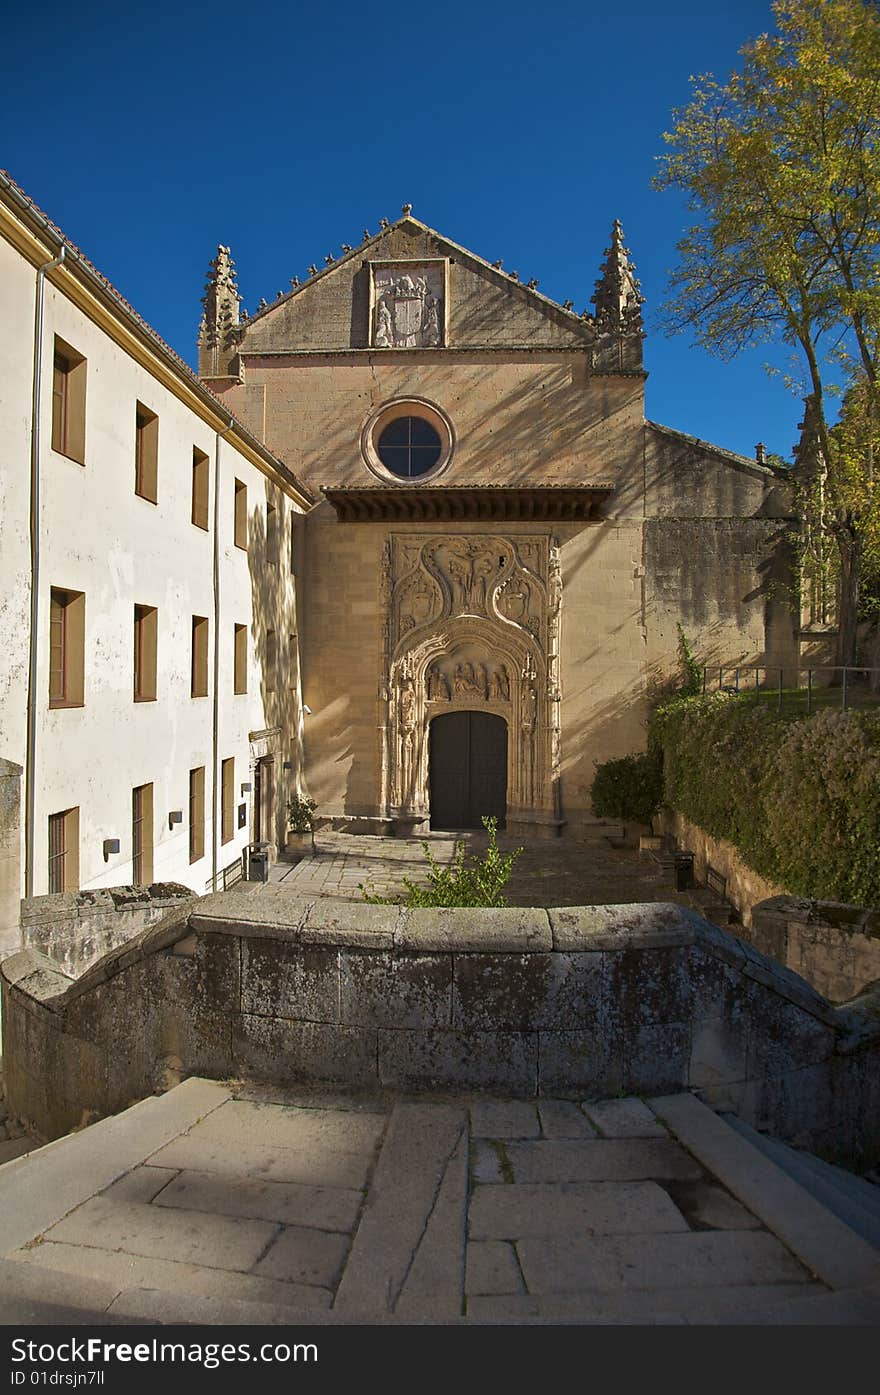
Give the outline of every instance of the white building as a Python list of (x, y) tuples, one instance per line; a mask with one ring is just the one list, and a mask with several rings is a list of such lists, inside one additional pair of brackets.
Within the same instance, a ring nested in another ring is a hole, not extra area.
[(18, 897), (136, 882), (177, 881), (202, 892), (218, 883), (252, 840), (283, 841), (286, 799), (298, 789), (301, 716), (296, 621), (294, 520), (312, 501), (303, 486), (225, 407), (9, 178), (0, 173), (0, 568), (0, 931), (18, 926)]

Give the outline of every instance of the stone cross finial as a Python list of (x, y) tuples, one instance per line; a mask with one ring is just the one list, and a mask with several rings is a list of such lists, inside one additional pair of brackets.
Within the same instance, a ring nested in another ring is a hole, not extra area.
[(366, 241), (370, 239), (372, 235), (369, 229), (365, 228), (362, 234), (362, 241)]
[(380, 218), (380, 228), (384, 230), (389, 228), (390, 226), (389, 220), (386, 218)]
[(311, 264), (308, 268), (309, 276), (311, 277), (317, 274), (318, 268), (315, 264)]
[(353, 250), (351, 245), (347, 244), (341, 244), (341, 249), (344, 254), (348, 254)]
[(300, 283), (298, 276), (294, 276), (294, 277), (290, 279), (290, 283), (291, 289), (295, 290), (299, 287)]
[(570, 311), (573, 309), (573, 301), (570, 299), (568, 299), (563, 302), (563, 309)]
[(511, 280), (515, 281), (519, 281), (519, 276), (518, 272), (514, 270), (508, 273)]
[(402, 213), (404, 217), (409, 217), (412, 212), (412, 204), (406, 203), (402, 206)]
[(324, 261), (325, 265), (329, 266), (335, 262), (335, 257), (331, 252), (325, 255)]
[(500, 259), (492, 263), (493, 269), (501, 269), (503, 265), (503, 259)]
[(539, 283), (536, 278), (531, 278), (527, 283), (527, 287), (533, 290), (537, 288)]

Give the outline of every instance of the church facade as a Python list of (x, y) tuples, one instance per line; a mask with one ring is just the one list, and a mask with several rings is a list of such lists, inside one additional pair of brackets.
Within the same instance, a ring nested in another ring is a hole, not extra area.
[(791, 499), (768, 467), (646, 420), (641, 297), (619, 223), (601, 262), (591, 312), (577, 313), (427, 227), (406, 207), (401, 218), (343, 253), (248, 319), (240, 316), (234, 268), (224, 247), (212, 264), (199, 340), (199, 374), (320, 502), (295, 521), (305, 780), (320, 815), (344, 826), (397, 830), (475, 826), (489, 813), (524, 835), (576, 836), (591, 822), (590, 791), (596, 762), (643, 748), (651, 697), (679, 671), (679, 626), (704, 663), (790, 665), (797, 663), (796, 619), (786, 599)]

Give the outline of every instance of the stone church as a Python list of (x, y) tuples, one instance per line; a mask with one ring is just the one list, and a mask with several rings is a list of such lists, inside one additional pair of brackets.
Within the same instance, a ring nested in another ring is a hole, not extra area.
[(305, 788), (336, 826), (399, 832), (474, 827), (489, 813), (521, 836), (577, 836), (591, 822), (590, 789), (597, 761), (644, 748), (648, 704), (679, 671), (679, 625), (703, 663), (788, 665), (797, 661), (796, 620), (784, 599), (791, 500), (768, 467), (645, 419), (642, 300), (619, 222), (614, 223), (592, 299), (593, 310), (579, 313), (429, 228), (404, 207), (401, 218), (338, 255), (249, 318), (240, 313), (233, 261), (222, 246), (211, 264), (199, 338), (199, 376), (321, 502), (298, 518), (292, 562), (298, 588)]

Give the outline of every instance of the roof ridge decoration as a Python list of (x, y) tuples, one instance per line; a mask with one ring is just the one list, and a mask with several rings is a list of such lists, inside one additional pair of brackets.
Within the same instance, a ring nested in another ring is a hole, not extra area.
[(381, 218), (379, 231), (373, 235), (368, 228), (364, 228), (360, 245), (354, 247), (346, 243), (341, 244), (341, 255), (333, 259), (325, 258), (325, 265), (320, 267), (314, 263), (307, 268), (307, 278), (301, 281), (298, 276), (290, 278), (290, 290), (270, 303), (261, 298), (256, 311), (249, 316), (245, 310), (241, 316), (249, 325), (312, 286), (323, 277), (342, 266), (349, 258), (363, 255), (390, 232), (408, 223), (440, 241), (505, 281), (519, 286), (522, 291), (533, 297), (543, 307), (564, 316), (569, 323), (582, 329), (593, 329), (593, 317), (586, 307), (581, 313), (574, 310), (574, 303), (570, 298), (561, 303), (538, 291), (538, 279), (532, 278), (527, 282), (521, 279), (516, 271), (509, 272), (503, 269), (502, 258), (493, 263), (425, 223), (412, 213), (412, 204), (403, 204), (401, 216), (393, 223), (386, 218)]

